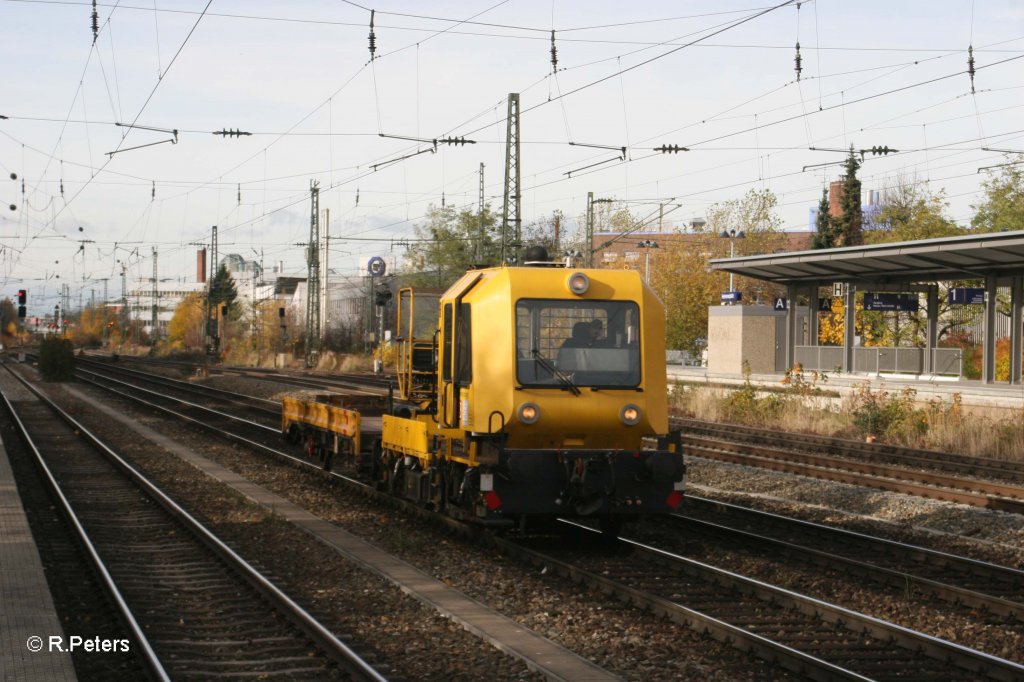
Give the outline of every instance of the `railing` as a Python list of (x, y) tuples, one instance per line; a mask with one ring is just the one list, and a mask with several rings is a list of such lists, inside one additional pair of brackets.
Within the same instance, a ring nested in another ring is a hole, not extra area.
[[(924, 373), (924, 361), (926, 349), (910, 347), (858, 347), (853, 349), (853, 371), (865, 373), (891, 373), (920, 375)], [(828, 371), (834, 371), (842, 368), (844, 348), (835, 346), (795, 346), (795, 362), (800, 364), (804, 369)], [(962, 376), (963, 352), (958, 348), (934, 348), (930, 350), (932, 357), (931, 374)]]

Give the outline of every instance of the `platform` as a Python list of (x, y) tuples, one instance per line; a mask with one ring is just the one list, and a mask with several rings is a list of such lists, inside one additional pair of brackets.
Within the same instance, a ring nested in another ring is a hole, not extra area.
[[(1016, 410), (1024, 409), (1024, 387), (1005, 383), (986, 384), (982, 381), (957, 379), (944, 376), (926, 376), (895, 374), (855, 374), (827, 373), (827, 382), (818, 381), (815, 385), (824, 391), (833, 392), (843, 397), (867, 383), (872, 391), (884, 390), (897, 392), (907, 387), (916, 391), (916, 401), (926, 403), (931, 400), (951, 401), (955, 393), (960, 396), (962, 406), (974, 408)], [(734, 374), (712, 373), (705, 367), (668, 365), (668, 381), (670, 385), (676, 381), (689, 383), (714, 385), (729, 388), (738, 388), (745, 383), (746, 378)], [(785, 374), (780, 372), (751, 374), (749, 380), (754, 386), (781, 388)], [(813, 372), (805, 371), (805, 380), (812, 381)]]
[[(40, 557), (27, 520), (4, 445), (0, 439), (0, 680), (14, 680), (26, 682), (74, 681), (76, 677), (70, 654), (46, 651), (49, 636), (63, 636), (64, 632), (52, 600)], [(29, 639), (38, 636), (42, 651), (34, 652), (29, 649)]]

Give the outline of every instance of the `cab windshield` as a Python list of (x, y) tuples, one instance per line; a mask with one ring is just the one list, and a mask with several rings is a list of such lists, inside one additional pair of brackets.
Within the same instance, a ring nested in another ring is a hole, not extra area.
[(631, 388), (638, 386), (641, 378), (640, 369), (639, 310), (635, 301), (617, 301), (522, 299), (516, 303), (517, 382), (525, 386)]

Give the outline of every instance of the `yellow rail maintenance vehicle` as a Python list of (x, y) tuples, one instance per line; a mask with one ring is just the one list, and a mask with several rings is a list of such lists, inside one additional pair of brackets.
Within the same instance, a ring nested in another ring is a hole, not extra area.
[(381, 432), (368, 467), (380, 485), (399, 495), (467, 520), (496, 525), (525, 525), (527, 520), (560, 516), (597, 518), (605, 529), (614, 531), (621, 522), (647, 514), (669, 513), (681, 503), (685, 468), (678, 432), (668, 431), (664, 306), (635, 270), (566, 268), (547, 261), (547, 253), (536, 247), (528, 251), (526, 266), (470, 270), (441, 296), (404, 289), (399, 292), (397, 333), (400, 406), (381, 416)]

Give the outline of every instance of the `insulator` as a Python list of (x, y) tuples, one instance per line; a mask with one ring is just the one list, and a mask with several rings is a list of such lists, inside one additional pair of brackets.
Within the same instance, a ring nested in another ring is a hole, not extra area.
[(239, 206), (241, 202), (240, 184), (240, 182), (237, 186), (237, 200)]
[(551, 32), (551, 49), (550, 47), (551, 60), (553, 72), (557, 71), (557, 50), (555, 42), (555, 32), (553, 29)]
[(94, 45), (98, 37), (99, 24), (98, 23), (98, 16), (97, 5), (96, 0), (93, 0), (92, 6), (93, 8), (91, 17), (92, 23), (93, 41)]
[(374, 17), (375, 11), (371, 10), (370, 28), (369, 39), (369, 50), (371, 58), (371, 62), (375, 58), (376, 46), (376, 40), (374, 30)]
[(359, 205), (360, 195), (359, 189), (357, 186), (357, 191), (355, 199), (355, 205), (357, 206)]
[(64, 195), (64, 185), (62, 177), (60, 180), (60, 193), (63, 198)]
[(975, 93), (975, 87), (974, 83), (975, 69), (973, 54), (973, 46), (969, 44), (968, 54), (968, 58), (967, 62), (968, 66), (968, 72), (971, 82), (971, 90), (972, 94)]
[(445, 206), (445, 196), (444, 192), (442, 192), (441, 203), (441, 207), (444, 208)]
[(797, 77), (797, 81), (800, 81), (802, 69), (802, 58), (800, 52), (800, 45), (798, 41), (796, 44), (795, 67)]
[(155, 181), (152, 182), (151, 195), (151, 200), (156, 198), (155, 197)]

